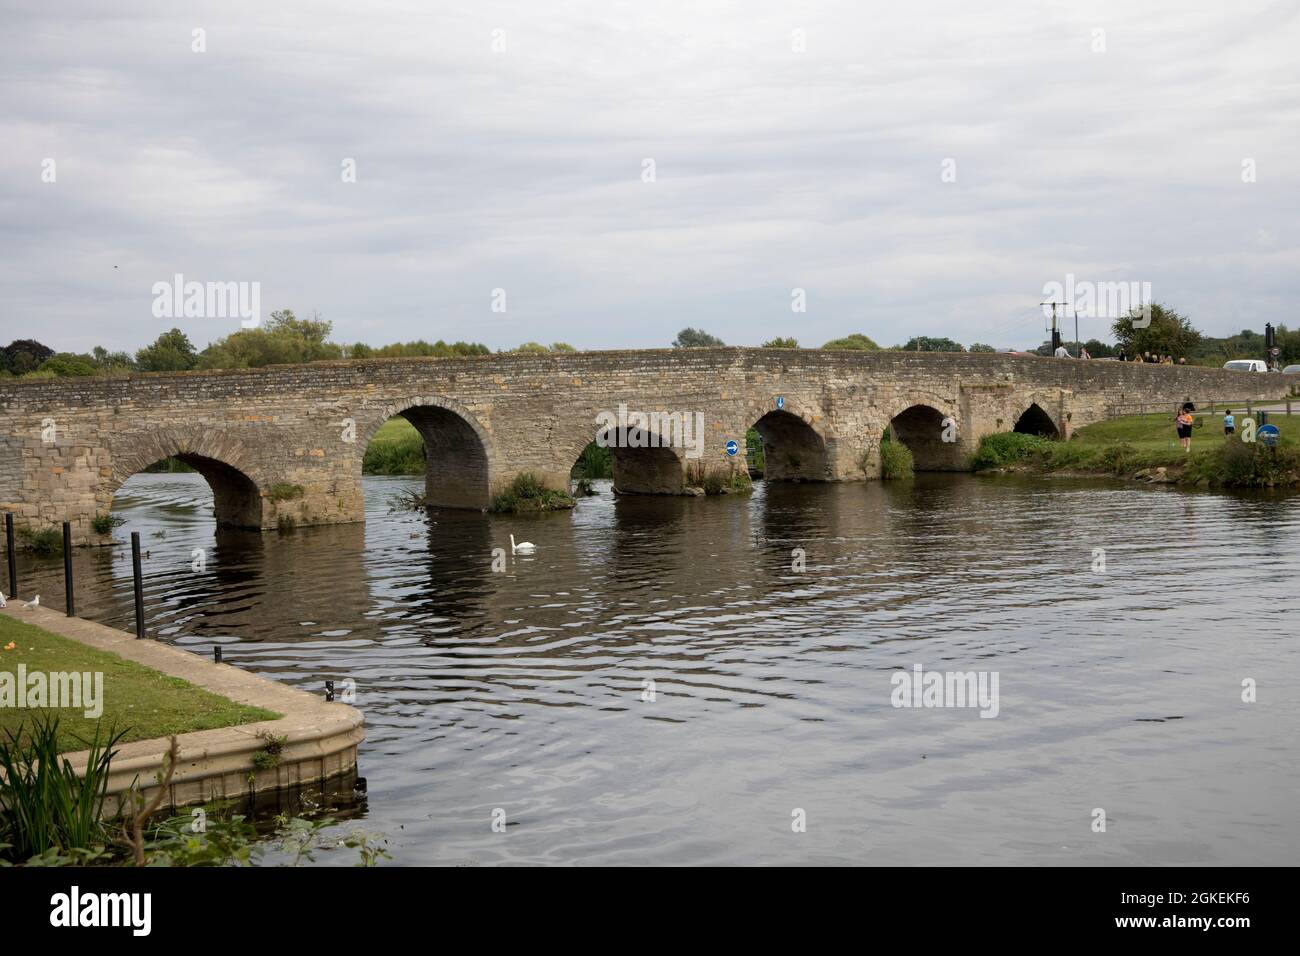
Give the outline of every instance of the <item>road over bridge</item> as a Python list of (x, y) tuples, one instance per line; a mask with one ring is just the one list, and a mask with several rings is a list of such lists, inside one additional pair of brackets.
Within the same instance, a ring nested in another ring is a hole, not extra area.
[[(1140, 401), (1170, 407), (1185, 399), (1269, 399), (1285, 393), (1298, 377), (1207, 369), (989, 354), (753, 349), (692, 349), (333, 362), (259, 369), (40, 380), (0, 380), (0, 510), (13, 510), (19, 527), (38, 530), (71, 521), (77, 543), (95, 542), (91, 521), (111, 509), (114, 494), (129, 477), (163, 458), (178, 457), (200, 471), (213, 488), (217, 522), (226, 526), (271, 529), (286, 521), (301, 525), (363, 521), (362, 462), (368, 442), (387, 418), (399, 414), (410, 420), (425, 438), (429, 502), (442, 507), (482, 509), (520, 473), (531, 472), (553, 487), (566, 489), (571, 468), (586, 445), (602, 434), (615, 446), (615, 486), (621, 493), (674, 494), (700, 483), (705, 473), (743, 469), (745, 434), (753, 426), (764, 438), (767, 480), (849, 481), (880, 477), (880, 442), (886, 428), (911, 448), (918, 470), (959, 470), (985, 434), (1016, 429), (1067, 437), (1075, 428), (1105, 418), (1108, 407)], [(738, 442), (740, 455), (728, 456), (728, 441)]]

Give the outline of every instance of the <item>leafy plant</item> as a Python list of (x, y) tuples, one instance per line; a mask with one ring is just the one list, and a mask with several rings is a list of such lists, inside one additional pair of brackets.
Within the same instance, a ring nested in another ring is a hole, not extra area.
[(300, 485), (285, 483), (277, 483), (270, 488), (267, 495), (269, 499), (276, 502), (294, 500), (304, 497), (305, 492), (304, 488)]
[(7, 844), (9, 857), (21, 861), (50, 852), (88, 849), (106, 838), (101, 816), (107, 790), (109, 767), (117, 746), (126, 731), (107, 730), (102, 740), (99, 727), (88, 744), (88, 760), (84, 775), (79, 776), (68, 759), (60, 757), (58, 746), (58, 716), (35, 714), (27, 731), (26, 720), (15, 730), (5, 729), (5, 739), (0, 741), (0, 842)]
[(881, 443), (882, 478), (888, 480), (897, 480), (910, 478), (914, 476), (914, 463), (912, 453), (904, 443), (896, 441)]
[(98, 515), (92, 519), (91, 524), (93, 531), (99, 535), (108, 535), (112, 533), (114, 529), (126, 523), (126, 517), (107, 513)]

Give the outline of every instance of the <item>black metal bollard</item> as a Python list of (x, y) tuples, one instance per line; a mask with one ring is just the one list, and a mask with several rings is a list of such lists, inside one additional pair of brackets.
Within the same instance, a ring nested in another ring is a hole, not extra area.
[(10, 598), (16, 597), (17, 587), (16, 557), (13, 518), (12, 512), (7, 512), (5, 516), (7, 558), (8, 564)]
[(75, 616), (74, 583), (72, 565), (72, 539), (70, 522), (65, 521), (62, 526), (63, 532), (63, 542), (65, 585), (65, 599), (66, 615), (70, 617)]
[(142, 640), (145, 636), (143, 593), (139, 532), (132, 532), (131, 537), (133, 566), (136, 637)]
[(218, 645), (213, 647), (214, 658), (214, 662), (219, 664), (223, 662), (223, 654), (222, 647)]
[(331, 702), (335, 700), (334, 680), (325, 680), (325, 698), (327, 702)]

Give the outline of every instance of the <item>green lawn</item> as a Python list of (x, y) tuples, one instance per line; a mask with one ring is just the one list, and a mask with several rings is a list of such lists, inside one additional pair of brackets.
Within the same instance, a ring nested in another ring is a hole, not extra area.
[[(1159, 456), (1166, 452), (1181, 452), (1174, 425), (1174, 413), (1170, 412), (1127, 416), (1090, 425), (1077, 430), (1071, 440), (1070, 445), (1095, 446), (1127, 443), (1142, 455)], [(1192, 444), (1193, 451), (1214, 448), (1224, 443), (1223, 410), (1214, 413), (1204, 412), (1193, 413), (1199, 424), (1193, 429)], [(1280, 414), (1271, 414), (1268, 423), (1277, 425), (1284, 437), (1291, 437), (1300, 432), (1300, 425), (1292, 427), (1287, 416)], [(1233, 409), (1239, 434), (1246, 414), (1244, 405)]]
[(16, 687), (18, 666), (25, 663), (27, 672), (103, 672), (102, 714), (98, 720), (85, 717), (82, 709), (36, 710), (0, 705), (0, 739), (6, 739), (5, 731), (17, 732), (24, 720), (41, 712), (59, 716), (59, 745), (61, 752), (85, 749), (84, 742), (94, 735), (96, 726), (127, 728), (124, 742), (281, 718), (281, 714), (255, 707), (241, 705), (176, 678), (152, 670), (108, 652), (98, 650), (0, 614), (0, 649), (13, 643), (15, 648), (0, 650), (0, 674), (9, 673), (13, 678), (0, 676), (0, 683), (13, 681), (0, 692)]

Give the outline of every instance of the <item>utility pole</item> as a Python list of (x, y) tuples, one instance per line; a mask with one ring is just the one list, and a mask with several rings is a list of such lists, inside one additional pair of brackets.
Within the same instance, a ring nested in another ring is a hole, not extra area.
[[(1069, 303), (1061, 302), (1041, 302), (1040, 305), (1051, 305), (1052, 311), (1051, 347), (1053, 354), (1061, 344), (1061, 339), (1058, 324), (1056, 309), (1058, 305), (1064, 307)], [(1077, 336), (1077, 314), (1076, 316), (1076, 338)]]

